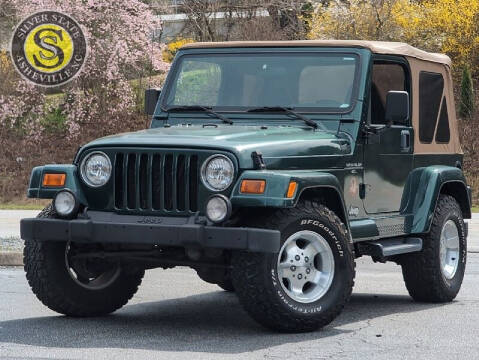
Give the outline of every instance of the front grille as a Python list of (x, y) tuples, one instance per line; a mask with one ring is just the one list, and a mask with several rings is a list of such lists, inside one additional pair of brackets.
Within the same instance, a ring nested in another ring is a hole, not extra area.
[(114, 167), (114, 197), (115, 207), (120, 210), (137, 210), (184, 213), (192, 213), (198, 211), (198, 198), (199, 164), (197, 155), (188, 154), (154, 153), (119, 152), (115, 154)]

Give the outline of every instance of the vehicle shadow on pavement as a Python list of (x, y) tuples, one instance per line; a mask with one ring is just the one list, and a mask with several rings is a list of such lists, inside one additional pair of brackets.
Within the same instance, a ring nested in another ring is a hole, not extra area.
[(287, 343), (297, 343), (331, 337), (339, 334), (350, 333), (354, 337), (354, 332), (369, 326), (374, 327), (368, 320), (399, 313), (408, 313), (420, 311), (443, 305), (414, 303), (408, 296), (398, 295), (386, 295), (354, 294), (343, 312), (332, 324), (317, 332), (302, 334), (279, 334), (264, 329), (255, 323), (242, 309), (234, 294), (223, 292), (212, 292), (204, 294), (175, 299), (129, 305), (112, 315), (99, 318), (69, 318), (62, 316), (51, 316), (21, 319), (0, 322), (0, 342), (47, 347), (72, 348), (125, 348), (164, 351), (179, 351), (225, 353), (235, 354), (263, 349)]

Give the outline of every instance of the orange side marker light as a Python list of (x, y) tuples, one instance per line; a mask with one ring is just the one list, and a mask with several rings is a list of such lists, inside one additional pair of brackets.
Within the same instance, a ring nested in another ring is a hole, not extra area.
[(265, 180), (243, 180), (241, 184), (241, 188), (240, 189), (241, 193), (256, 194), (263, 194), (265, 190), (266, 182)]
[(286, 195), (287, 198), (293, 198), (294, 195), (296, 191), (297, 186), (297, 182), (293, 181), (292, 180), (289, 184), (288, 189)]
[(64, 186), (65, 184), (66, 178), (66, 174), (50, 174), (46, 173), (48, 174), (44, 174), (42, 185), (48, 187), (57, 187)]

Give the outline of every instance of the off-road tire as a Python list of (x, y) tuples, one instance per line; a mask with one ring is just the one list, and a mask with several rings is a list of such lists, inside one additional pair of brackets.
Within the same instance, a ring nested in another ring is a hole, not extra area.
[(234, 292), (235, 290), (231, 279), (227, 278), (222, 282), (217, 284), (220, 288), (228, 292)]
[[(70, 316), (81, 317), (106, 315), (120, 308), (128, 302), (137, 291), (144, 275), (144, 270), (136, 270), (127, 271), (122, 268), (120, 274), (113, 283), (103, 289), (95, 290), (86, 289), (75, 282), (69, 274), (65, 264), (65, 242), (38, 242), (29, 240), (25, 242), (24, 255), (24, 267), (29, 285), (34, 293), (41, 302), (53, 311)], [(43, 218), (57, 218), (56, 213), (50, 204), (36, 217)]]
[(354, 283), (355, 265), (352, 245), (348, 231), (337, 215), (321, 204), (313, 201), (304, 201), (297, 204), (296, 208), (276, 210), (269, 214), (261, 216), (256, 216), (249, 221), (248, 226), (281, 230), (281, 245), (290, 235), (302, 230), (309, 230), (318, 233), (328, 242), (334, 257), (335, 269), (333, 281), (327, 293), (318, 300), (311, 303), (303, 303), (297, 302), (288, 296), (281, 286), (276, 267), (278, 254), (270, 254), (247, 252), (236, 252), (232, 258), (232, 279), (235, 290), (243, 307), (257, 322), (270, 329), (282, 332), (303, 332), (315, 330), (328, 324), (336, 318), (342, 310), (350, 297)]
[(230, 292), (234, 292), (234, 288), (232, 283), (231, 276), (228, 270), (222, 270), (224, 269), (215, 270), (210, 268), (206, 270), (204, 269), (197, 269), (197, 275), (204, 281), (211, 284), (215, 284), (225, 291)]
[[(459, 292), (463, 279), (465, 270), (467, 250), (467, 242), (464, 222), (461, 209), (458, 203), (452, 196), (446, 195), (440, 195), (436, 208), (429, 233), (423, 237), (423, 248), (421, 252), (402, 256), (400, 262), (406, 287), (410, 295), (415, 301), (422, 302), (449, 302), (453, 300)], [(443, 225), (449, 220), (453, 220), (457, 227), (459, 235), (459, 255), (460, 257), (458, 267), (453, 278), (449, 280), (444, 277), (441, 270), (440, 258), (439, 254), (440, 248), (440, 238)]]

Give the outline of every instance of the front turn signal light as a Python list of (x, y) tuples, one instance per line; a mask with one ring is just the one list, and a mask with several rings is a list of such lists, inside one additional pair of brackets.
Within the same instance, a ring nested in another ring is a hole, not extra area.
[(240, 189), (241, 193), (256, 194), (263, 194), (265, 190), (266, 185), (266, 181), (264, 180), (243, 180), (241, 184), (241, 188)]
[(45, 174), (44, 173), (42, 185), (46, 187), (57, 187), (64, 186), (65, 184), (66, 178), (66, 174), (47, 174), (49, 173)]
[(286, 195), (287, 198), (293, 198), (294, 195), (296, 191), (297, 186), (297, 182), (293, 181), (292, 180), (289, 184), (288, 189)]

